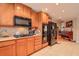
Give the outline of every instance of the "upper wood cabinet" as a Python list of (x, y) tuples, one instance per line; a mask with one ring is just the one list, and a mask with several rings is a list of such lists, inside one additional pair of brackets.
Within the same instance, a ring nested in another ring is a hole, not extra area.
[(13, 25), (13, 21), (14, 11), (14, 4), (10, 4), (6, 3), (3, 4), (4, 3), (0, 4), (0, 25), (6, 26), (7, 25), (11, 25), (12, 26)]
[(48, 15), (46, 13), (42, 13), (43, 20), (41, 21), (44, 23), (48, 23)]
[(31, 16), (31, 8), (25, 5), (19, 3), (15, 3), (15, 15), (27, 18), (30, 18)]
[(23, 17), (27, 18), (31, 18), (31, 8), (26, 6), (27, 5), (24, 5), (20, 3), (4, 3), (0, 4), (0, 25), (3, 26), (13, 26), (14, 24), (14, 18), (12, 17), (16, 16), (14, 15)]
[(38, 18), (38, 14), (34, 11), (32, 11), (31, 20), (32, 18), (32, 27), (38, 27), (39, 24), (37, 23), (39, 23)]
[(39, 16), (42, 21), (42, 23), (46, 23), (47, 25), (48, 21), (48, 15), (46, 13), (42, 12), (38, 13), (41, 15)]
[(18, 16), (24, 17), (24, 5), (19, 3), (15, 3), (15, 15)]
[(29, 7), (25, 5), (24, 6), (24, 17), (27, 18), (31, 18), (31, 10), (33, 10)]

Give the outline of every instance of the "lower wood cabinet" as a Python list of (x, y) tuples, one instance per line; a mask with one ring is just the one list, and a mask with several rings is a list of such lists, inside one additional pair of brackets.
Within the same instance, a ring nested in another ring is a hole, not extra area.
[(25, 56), (29, 55), (42, 48), (42, 40), (40, 36), (33, 36), (35, 37), (23, 38), (9, 41), (6, 41), (0, 42), (0, 56)]
[(35, 47), (35, 51), (37, 51), (42, 48), (42, 45), (36, 45)]
[[(5, 42), (0, 42), (0, 56), (15, 56), (16, 55), (15, 51), (16, 51), (15, 47), (16, 49), (14, 41), (7, 41)], [(2, 48), (1, 46), (2, 44)], [(4, 45), (4, 46), (3, 47), (3, 45)]]
[(27, 41), (26, 40), (28, 39), (18, 39), (16, 42), (16, 52), (17, 56), (26, 56), (27, 54)]
[(27, 53), (28, 55), (34, 52), (34, 38), (32, 37), (30, 38), (28, 38), (27, 41)]
[(11, 45), (0, 48), (0, 56), (15, 56), (16, 55), (15, 50), (15, 44), (13, 45)]
[(37, 23), (39, 23), (38, 16), (37, 12), (33, 11), (32, 12), (32, 16), (31, 14), (32, 22), (32, 27), (38, 27), (39, 24)]
[(35, 44), (34, 42), (35, 46), (34, 51), (36, 51), (42, 48), (42, 41), (41, 36), (37, 36), (36, 38), (35, 36)]
[(42, 45), (43, 48), (47, 46), (48, 46), (48, 42), (47, 42), (43, 44)]

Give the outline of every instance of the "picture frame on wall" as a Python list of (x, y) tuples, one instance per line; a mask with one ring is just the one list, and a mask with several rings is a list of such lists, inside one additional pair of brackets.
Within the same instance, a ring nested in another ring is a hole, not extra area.
[(73, 22), (72, 21), (68, 21), (67, 23), (66, 21), (66, 27), (72, 27), (73, 25), (72, 26)]

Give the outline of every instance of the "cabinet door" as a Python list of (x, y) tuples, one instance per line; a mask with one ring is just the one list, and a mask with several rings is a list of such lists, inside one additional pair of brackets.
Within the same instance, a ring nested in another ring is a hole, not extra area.
[(1, 24), (0, 25), (11, 26), (13, 26), (13, 22), (14, 10), (14, 4), (10, 4), (6, 3), (4, 4), (0, 4), (0, 22)]
[(37, 14), (36, 12), (32, 11), (32, 16), (31, 14), (32, 22), (32, 27), (38, 27), (38, 23)]
[(24, 5), (19, 3), (15, 3), (15, 15), (18, 16), (24, 17)]
[(42, 43), (42, 48), (46, 47), (47, 45), (48, 47), (48, 42), (47, 42), (43, 44)]
[(34, 52), (34, 38), (29, 38), (27, 42), (27, 53), (28, 55)]
[(48, 15), (45, 13), (41, 13), (41, 16), (42, 22), (47, 24), (48, 22)]
[(48, 23), (48, 18), (47, 14), (43, 13), (42, 16), (43, 14), (43, 23)]
[(15, 44), (11, 44), (13, 45), (3, 46), (5, 47), (0, 47), (0, 56), (15, 56), (16, 55), (15, 50)]
[(26, 56), (27, 54), (27, 43), (26, 39), (19, 39), (21, 40), (17, 40), (17, 51), (16, 49), (17, 53), (17, 56)]
[(35, 47), (35, 51), (37, 51), (42, 48), (41, 45), (36, 45)]
[(37, 36), (36, 38), (35, 36), (35, 51), (36, 51), (42, 48), (42, 40), (41, 36)]
[(31, 8), (26, 6), (24, 6), (24, 17), (27, 18), (31, 18)]

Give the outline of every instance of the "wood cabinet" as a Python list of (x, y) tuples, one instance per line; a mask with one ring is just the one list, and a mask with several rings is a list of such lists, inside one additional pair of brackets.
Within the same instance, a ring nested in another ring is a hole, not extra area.
[(27, 39), (20, 39), (16, 41), (16, 50), (17, 56), (26, 56), (27, 54)]
[[(17, 16), (19, 16), (27, 18), (31, 18), (32, 20), (32, 27), (37, 27), (41, 24), (39, 22), (42, 20), (43, 23), (48, 23), (48, 15), (46, 13), (42, 12), (40, 12), (40, 16), (38, 17), (38, 16), (37, 12), (34, 11), (29, 7), (23, 4), (19, 3), (10, 3), (12, 4), (8, 3), (4, 3), (0, 4), (0, 25), (3, 26), (13, 26), (14, 24), (14, 20), (13, 22), (14, 18), (12, 18), (16, 15)], [(39, 20), (38, 18), (39, 18), (41, 19)]]
[[(31, 54), (36, 51), (37, 51), (42, 48), (42, 40), (41, 36), (31, 36), (33, 37), (26, 38), (22, 38), (14, 40), (6, 41), (0, 42), (0, 56), (26, 56)], [(46, 45), (45, 44), (45, 46), (46, 46)]]
[(28, 55), (34, 52), (34, 39), (35, 38), (31, 37), (27, 39), (27, 53)]
[(44, 23), (48, 23), (48, 15), (46, 13), (42, 13), (42, 18), (43, 16), (42, 22)]
[(42, 40), (41, 36), (37, 36), (36, 38), (35, 36), (35, 46), (34, 51), (36, 51), (42, 48)]
[(25, 5), (24, 6), (24, 17), (27, 18), (31, 18), (31, 10), (33, 10), (29, 7)]
[[(31, 18), (32, 20), (32, 27), (37, 27), (41, 24), (38, 23), (41, 21), (39, 21), (37, 12), (34, 11), (33, 12), (31, 8), (19, 3), (13, 3), (15, 4), (10, 3), (12, 4), (5, 3), (4, 4), (0, 4), (0, 25), (5, 26), (13, 26), (14, 25), (13, 21), (14, 23), (13, 19), (14, 21), (13, 17), (16, 16), (14, 15), (19, 16), (27, 18)], [(42, 20), (42, 22), (47, 23), (48, 22), (48, 18), (47, 14), (43, 13), (43, 12), (40, 13), (40, 17)]]
[(17, 45), (17, 49), (16, 47), (17, 51), (16, 49), (17, 53), (16, 51), (18, 57), (19, 56), (24, 56), (29, 55), (38, 50), (42, 48), (42, 40), (40, 36), (36, 36), (34, 37), (30, 37), (26, 39), (21, 39), (16, 41)]
[(39, 14), (40, 21), (41, 19), (43, 24), (44, 23), (47, 24), (48, 22), (48, 15), (47, 14), (43, 12), (39, 12), (40, 16)]
[(32, 27), (38, 27), (39, 26), (39, 22), (38, 15), (35, 11), (32, 11), (31, 20), (32, 18)]
[(31, 8), (25, 5), (19, 3), (15, 3), (15, 15), (18, 16), (24, 17), (27, 18), (31, 18)]
[(15, 15), (18, 16), (24, 17), (24, 5), (19, 3), (15, 3)]
[(16, 55), (15, 50), (16, 52), (15, 47), (16, 49), (15, 45), (15, 41), (7, 41), (5, 42), (0, 42), (0, 56), (15, 56)]
[(14, 10), (14, 4), (2, 3), (4, 4), (0, 4), (0, 25), (3, 26), (13, 26), (13, 22)]
[(48, 42), (47, 42), (43, 44), (42, 45), (43, 48), (47, 46), (48, 46)]
[(13, 26), (14, 24), (14, 20), (13, 22), (14, 18), (13, 18), (15, 15), (18, 16), (24, 17), (31, 18), (31, 8), (24, 5), (20, 3), (10, 3), (12, 4), (8, 3), (3, 3), (1, 4), (0, 5), (0, 25), (3, 26)]

